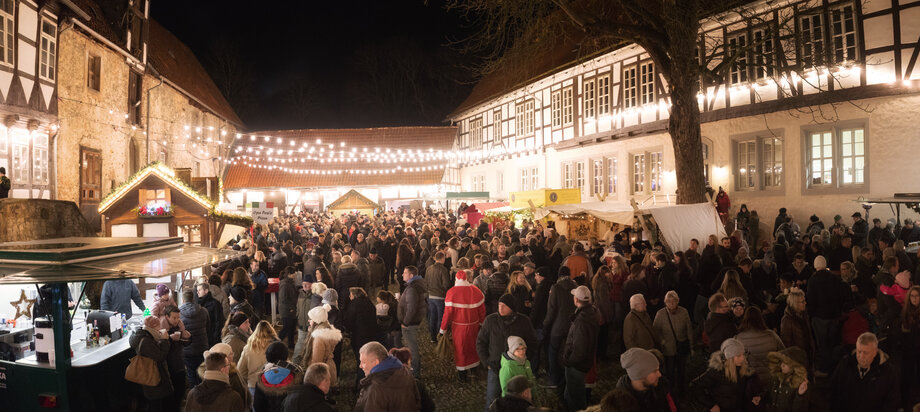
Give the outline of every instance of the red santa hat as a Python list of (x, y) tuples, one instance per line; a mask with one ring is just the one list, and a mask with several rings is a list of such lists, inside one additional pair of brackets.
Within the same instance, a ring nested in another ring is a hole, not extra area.
[(466, 281), (467, 279), (467, 275), (466, 271), (462, 270), (458, 270), (456, 273), (455, 278), (459, 280), (463, 280)]

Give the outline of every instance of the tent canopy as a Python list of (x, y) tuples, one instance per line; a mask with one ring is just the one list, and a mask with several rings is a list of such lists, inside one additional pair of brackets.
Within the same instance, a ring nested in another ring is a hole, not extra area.
[(486, 211), (506, 206), (508, 206), (508, 202), (494, 202), (488, 203), (482, 202), (484, 203), (474, 203), (469, 206), (465, 209), (463, 213), (474, 213), (478, 211), (479, 213), (483, 213)]

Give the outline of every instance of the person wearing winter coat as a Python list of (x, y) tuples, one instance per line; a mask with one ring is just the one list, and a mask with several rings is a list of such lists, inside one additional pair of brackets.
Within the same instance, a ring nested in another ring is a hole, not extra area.
[(289, 347), (295, 347), (297, 315), (297, 302), (298, 296), (297, 287), (294, 281), (294, 271), (293, 267), (289, 266), (281, 272), (281, 279), (279, 283), (278, 302), (278, 308), (282, 321), (282, 328), (279, 334), (279, 339), (286, 341)]
[(898, 388), (897, 377), (898, 372), (889, 360), (889, 356), (883, 351), (878, 348), (878, 339), (872, 332), (865, 332), (858, 338), (855, 351), (840, 362), (830, 379), (830, 409), (834, 411), (848, 412), (865, 411), (893, 412), (899, 409), (901, 397), (895, 395), (896, 388)]
[(228, 383), (231, 389), (240, 396), (245, 410), (251, 410), (252, 396), (248, 388), (244, 377), (240, 375), (236, 365), (235, 355), (232, 348), (227, 343), (219, 343), (212, 346), (209, 350), (204, 352), (205, 362), (198, 366), (197, 373), (200, 379), (205, 379), (206, 367), (206, 362), (209, 355), (216, 353), (223, 354), (229, 365), (227, 372), (228, 378)]
[(405, 289), (399, 300), (397, 311), (397, 316), (400, 323), (404, 345), (408, 347), (412, 353), (412, 373), (415, 378), (420, 377), (421, 369), (421, 356), (418, 346), (418, 329), (427, 311), (427, 289), (425, 280), (419, 275), (416, 267), (411, 265), (403, 268), (402, 278), (406, 285)]
[(621, 377), (616, 384), (615, 390), (621, 391), (635, 402), (635, 408), (626, 410), (639, 410), (645, 412), (673, 412), (676, 408), (676, 402), (669, 391), (669, 384), (667, 377), (663, 376), (659, 369), (659, 359), (652, 353), (642, 348), (632, 348), (622, 353), (620, 357), (620, 363), (627, 373)]
[(382, 257), (379, 256), (375, 247), (371, 247), (367, 258), (368, 276), (368, 292), (369, 296), (376, 296), (377, 291), (381, 288), (385, 286), (386, 278), (386, 264)]
[(208, 314), (207, 337), (208, 346), (212, 346), (221, 341), (221, 330), (225, 322), (225, 315), (222, 309), (221, 304), (218, 300), (213, 297), (211, 290), (208, 284), (200, 283), (196, 285), (197, 297), (197, 303), (206, 310)]
[(498, 311), (486, 317), (479, 331), (476, 341), (476, 349), (480, 360), (487, 365), (487, 386), (485, 408), (487, 409), (494, 399), (498, 398), (501, 392), (500, 379), (501, 358), (507, 350), (507, 339), (511, 336), (517, 336), (523, 339), (526, 347), (530, 350), (528, 357), (532, 356), (532, 348), (536, 347), (535, 337), (532, 326), (528, 318), (515, 312), (515, 301), (511, 295), (504, 295), (499, 299)]
[(196, 302), (192, 290), (187, 290), (182, 293), (183, 305), (179, 308), (180, 318), (190, 335), (188, 344), (184, 345), (182, 350), (182, 354), (185, 365), (186, 378), (188, 387), (195, 387), (200, 381), (197, 376), (196, 369), (203, 361), (203, 352), (209, 348), (209, 315), (208, 311)]
[(246, 408), (240, 395), (231, 388), (229, 371), (232, 364), (223, 353), (215, 352), (206, 357), (204, 362), (205, 370), (202, 383), (194, 387), (187, 395), (185, 407), (185, 412), (207, 412), (214, 411), (243, 412)]
[(808, 374), (806, 366), (807, 358), (805, 353), (800, 347), (790, 347), (780, 351), (768, 353), (768, 365), (770, 373), (769, 409), (774, 412), (804, 412), (808, 410), (808, 400), (806, 394), (808, 387)]
[(625, 347), (628, 349), (636, 347), (648, 350), (653, 349), (660, 349), (661, 345), (661, 337), (655, 327), (651, 318), (647, 312), (646, 301), (642, 294), (635, 294), (630, 299), (630, 312), (626, 315), (623, 326), (623, 336)]
[(455, 275), (455, 286), (448, 290), (445, 299), (445, 310), (439, 330), (440, 334), (451, 333), (454, 350), (454, 359), (460, 381), (469, 383), (468, 370), (479, 366), (480, 359), (477, 353), (475, 344), (481, 325), (485, 318), (484, 296), (480, 289), (470, 284), (467, 280), (468, 272), (463, 270), (458, 270)]
[(806, 302), (805, 295), (801, 290), (793, 289), (787, 294), (787, 303), (785, 313), (780, 324), (780, 337), (786, 347), (796, 346), (804, 350), (806, 354), (806, 367), (811, 375), (814, 371), (813, 366), (815, 359), (815, 345), (810, 323), (806, 308)]
[(527, 358), (527, 346), (523, 339), (517, 336), (509, 336), (507, 340), (508, 344), (508, 351), (502, 354), (499, 375), (502, 397), (508, 393), (507, 389), (508, 381), (517, 376), (524, 376), (528, 381), (534, 393), (536, 390), (536, 380), (530, 364)]
[(125, 314), (126, 318), (130, 319), (133, 315), (131, 307), (132, 300), (140, 310), (144, 311), (146, 307), (138, 289), (136, 284), (130, 279), (118, 279), (116, 280), (108, 280), (103, 283), (102, 291), (100, 297), (100, 306), (101, 310), (107, 310)]
[(767, 328), (760, 309), (755, 306), (751, 306), (746, 309), (739, 328), (739, 333), (734, 337), (743, 344), (747, 352), (749, 365), (758, 375), (761, 381), (765, 383), (770, 381), (770, 373), (768, 365), (768, 354), (772, 352), (777, 352), (785, 349), (785, 345), (775, 332)]
[(259, 261), (253, 259), (250, 263), (250, 270), (249, 275), (253, 288), (251, 292), (251, 304), (257, 316), (262, 317), (265, 312), (265, 300), (266, 296), (265, 291), (268, 286), (268, 279), (267, 275), (263, 269), (261, 269)]
[[(571, 291), (577, 287), (578, 283), (570, 277), (568, 268), (563, 266), (559, 271), (559, 277), (556, 283), (551, 288), (545, 317), (543, 323), (544, 335), (549, 337), (547, 357), (548, 361), (549, 386), (557, 386), (563, 383), (563, 369), (559, 364), (557, 355), (561, 350), (571, 324), (571, 317), (575, 310), (574, 304), (571, 298)], [(533, 350), (533, 344), (528, 346)]]
[(131, 336), (129, 340), (130, 346), (138, 356), (143, 356), (150, 359), (155, 363), (159, 377), (159, 383), (155, 386), (142, 385), (143, 394), (149, 405), (149, 411), (167, 411), (168, 400), (173, 394), (173, 387), (170, 380), (170, 375), (166, 361), (170, 348), (169, 337), (160, 333), (160, 320), (154, 316), (150, 316), (144, 319), (144, 327)]
[(343, 311), (347, 309), (348, 301), (348, 292), (351, 287), (364, 287), (364, 282), (360, 272), (356, 264), (352, 261), (350, 256), (343, 256), (341, 265), (339, 266), (335, 284), (335, 289), (338, 294), (338, 308)]
[(249, 319), (244, 313), (236, 313), (229, 319), (225, 332), (222, 337), (222, 343), (228, 344), (232, 349), (234, 354), (241, 354), (251, 334)]
[(361, 380), (359, 394), (354, 410), (356, 412), (397, 411), (420, 411), (421, 403), (420, 395), (416, 383), (409, 370), (400, 360), (388, 354), (385, 348), (379, 342), (369, 342), (362, 347), (359, 352), (359, 366), (367, 376)]
[[(425, 386), (419, 379), (414, 379), (419, 394), (420, 406), (419, 412), (433, 412), (436, 410), (436, 406)], [(408, 348), (391, 348), (388, 353), (400, 361), (406, 368), (411, 368), (411, 353)]]
[(734, 336), (737, 332), (737, 328), (734, 322), (734, 316), (730, 308), (729, 303), (723, 294), (719, 293), (715, 293), (709, 298), (708, 305), (710, 312), (704, 323), (704, 331), (709, 340), (709, 349), (713, 352), (718, 351), (723, 341)]
[(303, 384), (294, 386), (290, 388), (281, 408), (281, 412), (300, 412), (304, 411), (319, 412), (335, 412), (335, 402), (326, 397), (331, 387), (330, 375), (327, 366), (323, 363), (317, 363), (310, 366), (305, 372)]
[(283, 341), (276, 341), (269, 345), (265, 351), (266, 364), (256, 384), (253, 405), (253, 412), (274, 412), (280, 410), (288, 393), (294, 385), (299, 385), (303, 380), (304, 371), (298, 366), (288, 361), (289, 350)]
[(328, 312), (325, 307), (317, 307), (310, 310), (309, 314), (310, 322), (309, 336), (306, 341), (303, 347), (303, 353), (300, 357), (300, 364), (303, 368), (316, 363), (324, 363), (328, 368), (330, 375), (330, 379), (333, 387), (337, 384), (337, 367), (334, 361), (334, 351), (343, 338), (342, 332), (329, 323)]
[(678, 294), (673, 290), (667, 292), (664, 299), (665, 307), (659, 310), (656, 314), (653, 324), (661, 339), (661, 348), (665, 363), (665, 374), (674, 385), (674, 393), (684, 393), (686, 388), (686, 367), (690, 354), (690, 350), (693, 346), (693, 326), (687, 309), (679, 305), (680, 300)]
[(166, 361), (172, 383), (173, 390), (172, 395), (167, 402), (167, 408), (171, 409), (180, 405), (186, 386), (187, 379), (186, 370), (186, 364), (183, 355), (184, 347), (190, 344), (191, 334), (185, 329), (181, 319), (181, 313), (178, 307), (170, 305), (163, 310), (163, 314), (160, 318), (160, 330), (166, 330), (166, 335), (170, 346)]
[(563, 362), (565, 366), (565, 381), (564, 398), (567, 408), (572, 411), (585, 409), (587, 405), (586, 392), (585, 393), (586, 376), (593, 367), (595, 362), (598, 329), (600, 324), (599, 313), (591, 302), (591, 293), (587, 286), (582, 285), (572, 291), (573, 301), (576, 308), (566, 340), (563, 354)]
[[(358, 360), (359, 350), (365, 343), (376, 340), (378, 333), (376, 322), (370, 322), (369, 319), (375, 319), (376, 315), (376, 306), (371, 302), (363, 288), (354, 287), (349, 290), (350, 302), (345, 310), (344, 319), (345, 327), (349, 334), (354, 356)], [(355, 388), (357, 388), (360, 380), (364, 377), (359, 368), (355, 381)]]
[(712, 353), (709, 360), (708, 369), (691, 383), (691, 391), (696, 397), (697, 403), (702, 405), (706, 410), (712, 410), (716, 406), (721, 411), (745, 411), (758, 410), (760, 406), (764, 392), (763, 386), (758, 376), (748, 364), (746, 359), (744, 345), (734, 338), (730, 338), (721, 343), (720, 350)]
[(277, 335), (273, 327), (266, 321), (260, 321), (246, 343), (237, 362), (237, 367), (240, 375), (246, 379), (247, 386), (254, 397), (255, 392), (255, 388), (266, 363), (265, 351), (271, 343), (278, 341)]
[(535, 407), (533, 401), (533, 395), (534, 391), (530, 382), (523, 375), (519, 375), (512, 378), (508, 381), (508, 389), (502, 397), (495, 400), (488, 408), (488, 412), (531, 412), (544, 411), (549, 409)]
[(426, 269), (425, 280), (428, 296), (428, 323), (429, 335), (433, 341), (438, 333), (439, 329), (445, 310), (445, 297), (449, 289), (454, 285), (450, 275), (450, 271), (444, 264), (446, 258), (444, 252), (438, 251), (434, 256), (435, 263), (434, 263)]
[(606, 359), (606, 355), (610, 331), (610, 327), (616, 323), (614, 302), (612, 298), (612, 291), (613, 285), (611, 280), (612, 274), (609, 266), (604, 265), (600, 267), (592, 279), (593, 301), (601, 316), (602, 323), (599, 329), (597, 355), (600, 360)]

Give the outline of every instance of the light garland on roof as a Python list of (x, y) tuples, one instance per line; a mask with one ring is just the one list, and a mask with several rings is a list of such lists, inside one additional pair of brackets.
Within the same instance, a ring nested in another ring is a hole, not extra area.
[(384, 175), (400, 173), (411, 173), (435, 171), (447, 169), (448, 165), (444, 164), (418, 167), (407, 167), (397, 166), (393, 168), (381, 169), (312, 169), (285, 167), (270, 165), (255, 164), (244, 161), (239, 161), (233, 160), (230, 164), (237, 164), (255, 169), (272, 170), (276, 170), (293, 174), (326, 175), (341, 175), (345, 174), (356, 175)]
[(120, 199), (148, 176), (154, 174), (190, 198), (209, 209), (214, 207), (214, 203), (209, 199), (203, 196), (176, 178), (174, 171), (162, 163), (154, 162), (134, 175), (130, 180), (124, 183), (118, 188), (107, 195), (100, 204), (97, 209), (99, 213), (103, 213), (115, 202)]

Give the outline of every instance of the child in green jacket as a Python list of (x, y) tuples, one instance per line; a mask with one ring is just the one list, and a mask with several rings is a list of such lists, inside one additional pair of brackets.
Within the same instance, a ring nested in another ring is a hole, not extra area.
[(509, 350), (502, 355), (499, 377), (502, 392), (502, 396), (506, 396), (507, 383), (515, 376), (522, 375), (526, 377), (530, 383), (532, 393), (536, 393), (535, 378), (529, 361), (526, 356), (527, 350), (527, 346), (523, 339), (517, 336), (509, 336), (507, 341)]

